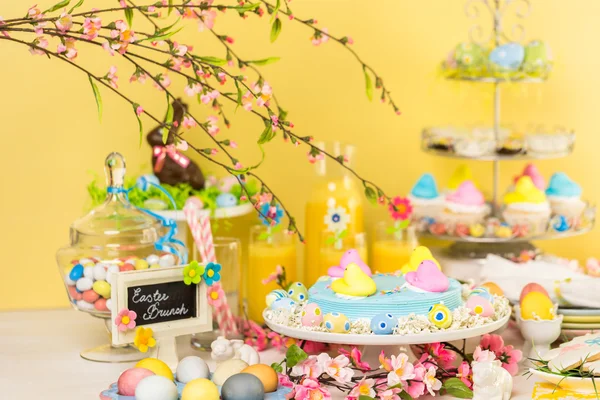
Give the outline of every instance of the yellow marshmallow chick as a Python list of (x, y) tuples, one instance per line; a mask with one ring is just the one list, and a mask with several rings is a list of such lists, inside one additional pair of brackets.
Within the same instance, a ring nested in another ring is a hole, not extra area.
[(529, 176), (522, 176), (516, 183), (514, 191), (506, 194), (504, 197), (504, 204), (523, 203), (532, 203), (536, 204), (545, 203), (547, 200), (544, 192), (537, 188)]
[(448, 189), (455, 191), (463, 182), (468, 180), (473, 182), (477, 188), (478, 184), (474, 181), (472, 172), (468, 165), (464, 164), (460, 164), (456, 169), (450, 179), (448, 183)]
[(405, 274), (412, 271), (416, 271), (421, 263), (426, 260), (433, 261), (440, 271), (441, 267), (437, 260), (435, 259), (430, 251), (427, 247), (423, 246), (417, 246), (413, 251), (410, 258), (408, 263), (401, 268), (401, 273)]
[(346, 267), (343, 278), (338, 279), (332, 282), (331, 288), (335, 293), (345, 295), (361, 297), (366, 297), (374, 294), (377, 290), (376, 284), (372, 278), (365, 274), (359, 266), (353, 263), (349, 263)]

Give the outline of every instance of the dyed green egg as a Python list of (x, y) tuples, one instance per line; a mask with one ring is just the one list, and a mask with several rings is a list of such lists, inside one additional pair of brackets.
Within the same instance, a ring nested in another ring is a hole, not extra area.
[(456, 46), (455, 52), (455, 60), (458, 66), (462, 68), (471, 69), (475, 69), (483, 67), (485, 62), (486, 58), (485, 50), (479, 45), (475, 43), (461, 43)]
[(525, 48), (525, 55), (523, 63), (523, 71), (530, 73), (543, 72), (548, 70), (552, 61), (552, 56), (550, 48), (543, 42), (539, 40), (533, 40)]
[(304, 284), (300, 282), (295, 282), (289, 285), (287, 293), (289, 297), (293, 300), (297, 302), (302, 302), (308, 300), (308, 291)]
[(431, 323), (437, 327), (444, 329), (448, 328), (451, 326), (453, 319), (452, 312), (445, 305), (441, 304), (436, 304), (431, 306), (428, 313), (428, 317)]
[(347, 333), (350, 329), (351, 325), (349, 319), (343, 314), (334, 312), (325, 315), (323, 319), (323, 325), (327, 330), (328, 332), (335, 333)]

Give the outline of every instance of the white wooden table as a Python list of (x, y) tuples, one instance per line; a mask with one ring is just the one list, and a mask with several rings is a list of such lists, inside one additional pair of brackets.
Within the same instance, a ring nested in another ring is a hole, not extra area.
[[(0, 398), (8, 400), (35, 399), (54, 400), (67, 400), (98, 399), (100, 392), (116, 381), (120, 373), (134, 364), (106, 364), (87, 361), (78, 356), (81, 350), (108, 343), (108, 337), (102, 321), (71, 309), (53, 310), (25, 311), (0, 313)], [(512, 399), (517, 400), (531, 399), (534, 380), (517, 376), (515, 381)], [(190, 337), (182, 337), (177, 340), (179, 357), (195, 354), (209, 360), (209, 354), (196, 351), (190, 345)], [(507, 343), (520, 347), (522, 340), (518, 332), (509, 328), (503, 335)], [(267, 364), (281, 360), (283, 355), (274, 350), (270, 350), (261, 354), (261, 361)], [(443, 396), (442, 399), (449, 399), (453, 397)]]

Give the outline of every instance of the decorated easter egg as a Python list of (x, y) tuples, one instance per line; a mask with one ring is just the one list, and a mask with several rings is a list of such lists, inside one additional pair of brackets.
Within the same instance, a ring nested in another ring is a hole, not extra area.
[(131, 368), (124, 371), (119, 377), (117, 383), (118, 391), (119, 395), (126, 396), (135, 396), (135, 390), (141, 380), (148, 376), (155, 375), (153, 372), (145, 368)]
[(106, 266), (107, 265), (103, 264), (99, 263), (93, 267), (93, 274), (94, 280), (106, 280), (107, 271)]
[(93, 303), (98, 300), (100, 296), (95, 291), (91, 290), (88, 290), (82, 293), (82, 299), (89, 303)]
[(149, 265), (149, 264), (146, 260), (142, 259), (139, 259), (135, 261), (134, 268), (137, 270), (141, 270), (148, 269)]
[(481, 296), (475, 295), (468, 298), (466, 303), (466, 307), (471, 310), (471, 314), (475, 315), (479, 315), (483, 317), (488, 317), (494, 315), (494, 309), (491, 303), (485, 298)]
[(84, 272), (84, 266), (80, 264), (76, 264), (71, 270), (69, 274), (69, 278), (73, 281), (76, 281), (82, 277)]
[(552, 60), (552, 55), (549, 46), (540, 40), (534, 40), (525, 46), (525, 52), (523, 64), (523, 68), (526, 72), (531, 73), (540, 72), (546, 70)]
[(157, 375), (162, 376), (173, 382), (173, 374), (171, 370), (167, 365), (167, 364), (160, 360), (156, 358), (146, 358), (139, 361), (135, 366), (137, 368), (144, 368), (148, 369), (153, 372)]
[(139, 382), (135, 390), (135, 400), (177, 400), (178, 396), (177, 387), (173, 381), (159, 375), (152, 375), (144, 378)]
[(296, 304), (292, 299), (288, 298), (281, 298), (276, 300), (272, 303), (270, 307), (272, 310), (285, 309), (291, 309), (292, 306)]
[(234, 375), (239, 373), (249, 365), (242, 360), (238, 359), (231, 359), (223, 362), (217, 367), (212, 377), (212, 381), (219, 386), (223, 385), (228, 378)]
[(78, 300), (82, 300), (82, 293), (78, 292), (75, 286), (68, 286), (68, 292), (71, 299), (76, 301)]
[(328, 332), (335, 333), (347, 333), (350, 329), (351, 325), (349, 320), (344, 314), (333, 312), (325, 315), (323, 319), (323, 325)]
[(106, 280), (108, 283), (112, 283), (113, 275), (114, 274), (120, 272), (119, 266), (115, 265), (110, 265), (107, 269), (106, 276)]
[(539, 292), (543, 294), (547, 297), (549, 298), (550, 297), (548, 293), (544, 287), (539, 284), (535, 283), (530, 283), (526, 285), (525, 285), (522, 290), (520, 296), (519, 303), (522, 303), (525, 296), (531, 292)]
[(217, 207), (221, 208), (232, 207), (237, 205), (237, 199), (233, 194), (227, 193), (222, 193), (217, 196), (216, 201)]
[(315, 303), (308, 303), (304, 308), (301, 314), (301, 322), (303, 326), (311, 327), (316, 326), (320, 326), (323, 321), (323, 315), (321, 310), (319, 306)]
[(457, 65), (462, 68), (473, 69), (482, 67), (485, 59), (485, 52), (483, 48), (479, 45), (475, 43), (461, 43), (456, 46), (454, 57)]
[(84, 274), (83, 272), (84, 277), (94, 280), (94, 267), (92, 266), (88, 266), (84, 267)]
[(468, 297), (475, 296), (480, 296), (486, 298), (490, 303), (494, 303), (494, 298), (487, 288), (483, 287), (480, 286), (473, 289), (468, 296)]
[(252, 374), (246, 373), (241, 373), (232, 376), (224, 383), (221, 392), (222, 400), (263, 400), (265, 395), (265, 391), (263, 384), (259, 378)]
[(119, 266), (120, 273), (121, 272), (132, 271), (135, 269), (133, 264), (127, 263), (123, 263), (123, 264)]
[(176, 371), (177, 381), (184, 383), (187, 383), (195, 379), (205, 378), (209, 378), (209, 369), (205, 361), (199, 357), (195, 356), (188, 356), (179, 361)]
[(111, 301), (103, 298), (100, 298), (94, 302), (94, 306), (96, 310), (105, 312), (108, 311), (109, 311), (108, 305), (108, 301)]
[(92, 304), (84, 300), (77, 300), (76, 303), (77, 307), (82, 310), (87, 311), (94, 311), (95, 309), (95, 308), (94, 304)]
[(81, 292), (92, 289), (93, 281), (92, 279), (84, 277), (82, 277), (77, 280), (76, 285), (77, 290)]
[(453, 320), (453, 316), (451, 311), (445, 305), (441, 304), (436, 304), (431, 306), (428, 313), (428, 317), (431, 323), (437, 327), (445, 329), (450, 327)]
[(220, 397), (218, 389), (214, 383), (207, 379), (199, 378), (200, 379), (195, 379), (187, 383), (182, 391), (181, 400), (219, 400)]
[(490, 52), (489, 58), (490, 62), (496, 67), (503, 70), (518, 70), (523, 61), (525, 53), (523, 46), (517, 43), (509, 43), (497, 47)]
[(525, 295), (520, 305), (522, 319), (535, 319), (550, 320), (554, 318), (554, 306), (549, 297), (540, 292), (532, 291)]
[(289, 297), (286, 291), (282, 289), (277, 289), (272, 291), (266, 296), (266, 303), (267, 307), (271, 306), (273, 302), (279, 299), (285, 298)]
[(505, 295), (503, 291), (496, 283), (492, 282), (486, 282), (481, 285), (481, 287), (487, 288), (490, 293), (494, 295), (501, 296)]
[(300, 282), (295, 282), (291, 284), (290, 284), (287, 291), (289, 297), (293, 300), (297, 302), (301, 302), (307, 300), (308, 298), (308, 291), (304, 284)]
[(111, 286), (108, 282), (104, 281), (100, 280), (102, 281), (97, 281), (93, 283), (93, 290), (101, 296), (107, 299), (111, 297)]
[(252, 374), (258, 378), (262, 383), (264, 387), (264, 392), (268, 393), (276, 391), (278, 386), (278, 377), (277, 373), (273, 368), (268, 365), (264, 364), (254, 364), (242, 370), (242, 373)]
[[(112, 311), (112, 299), (106, 299), (105, 305), (108, 310), (111, 311)], [(102, 299), (100, 299), (95, 303), (97, 303)]]
[(171, 254), (165, 254), (159, 258), (159, 265), (162, 267), (171, 267), (175, 265), (175, 257)]
[(153, 254), (146, 257), (146, 260), (150, 266), (151, 265), (158, 264), (159, 262), (159, 257), (160, 256)]
[(384, 313), (376, 315), (372, 318), (370, 323), (370, 327), (374, 334), (379, 335), (387, 335), (392, 334), (394, 329), (399, 321), (392, 314), (388, 313)]

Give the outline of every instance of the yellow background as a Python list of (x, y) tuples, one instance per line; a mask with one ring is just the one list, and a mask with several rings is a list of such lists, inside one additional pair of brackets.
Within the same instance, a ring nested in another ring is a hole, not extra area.
[[(437, 76), (436, 67), (454, 45), (466, 39), (471, 22), (463, 13), (463, 0), (378, 0), (369, 2), (354, 0), (292, 1), (291, 5), (297, 17), (317, 19), (335, 35), (351, 35), (356, 42), (354, 47), (385, 79), (404, 115), (398, 117), (386, 106), (365, 99), (362, 71), (348, 52), (332, 41), (316, 48), (310, 42), (311, 30), (284, 19), (281, 36), (273, 46), (269, 42), (268, 17), (241, 20), (232, 13), (219, 14), (215, 29), (235, 38), (234, 48), (247, 60), (279, 55), (283, 60), (263, 70), (296, 127), (296, 132), (326, 140), (338, 139), (358, 145), (356, 170), (393, 194), (405, 194), (422, 172), (432, 171), (443, 185), (458, 162), (429, 156), (419, 152), (419, 133), (425, 125), (453, 123), (491, 123), (491, 87), (447, 82)], [(149, 147), (138, 148), (137, 124), (130, 107), (106, 90), (102, 89), (105, 107), (103, 121), (99, 123), (87, 78), (60, 61), (30, 55), (24, 46), (0, 40), (0, 117), (2, 134), (0, 216), (3, 226), (0, 269), (0, 309), (67, 306), (67, 301), (54, 259), (55, 251), (68, 242), (68, 225), (85, 211), (87, 196), (85, 188), (91, 179), (90, 170), (102, 174), (103, 159), (115, 149), (126, 155), (130, 173), (135, 174), (149, 167)], [(524, 129), (531, 123), (572, 128), (578, 133), (576, 149), (572, 157), (536, 163), (547, 178), (554, 171), (563, 170), (583, 185), (585, 198), (597, 203), (600, 193), (596, 175), (599, 146), (597, 121), (600, 83), (600, 58), (594, 39), (600, 36), (600, 2), (586, 1), (532, 0), (535, 12), (526, 20), (527, 40), (541, 38), (551, 45), (557, 63), (550, 79), (545, 85), (509, 86), (503, 92), (502, 119)], [(306, 160), (306, 147), (296, 148), (278, 139), (267, 145), (267, 159), (259, 171), (303, 225), (304, 204), (313, 184), (314, 170)], [(162, 115), (164, 97), (147, 84), (142, 88), (130, 88), (127, 79), (134, 70), (117, 58), (111, 59), (102, 51), (88, 50), (81, 44), (78, 62), (103, 75), (111, 64), (119, 65), (120, 85), (146, 108)], [(263, 125), (240, 109), (234, 117), (231, 130), (219, 134), (240, 141), (239, 158), (248, 166), (260, 158), (254, 143)], [(584, 258), (598, 255), (594, 245), (600, 238), (597, 230), (587, 236), (539, 244), (562, 256)], [(196, 52), (224, 56), (221, 47), (208, 32), (199, 33), (191, 25), (180, 42), (194, 44)], [(0, 5), (0, 15), (7, 19), (25, 14), (28, 3), (12, 1)], [(488, 192), (491, 188), (491, 163), (472, 164), (477, 178)], [(524, 165), (521, 161), (502, 164), (502, 189)], [(203, 148), (210, 145), (198, 129), (188, 134), (188, 140)], [(365, 216), (370, 222), (383, 216), (382, 210), (370, 205)], [(209, 116), (207, 109), (195, 106), (196, 115)], [(118, 2), (86, 1), (88, 7)], [(57, 1), (39, 0), (41, 9)], [(205, 172), (221, 172), (202, 163)], [(141, 19), (137, 16), (133, 28), (140, 29)], [(144, 119), (146, 132), (154, 125)]]

